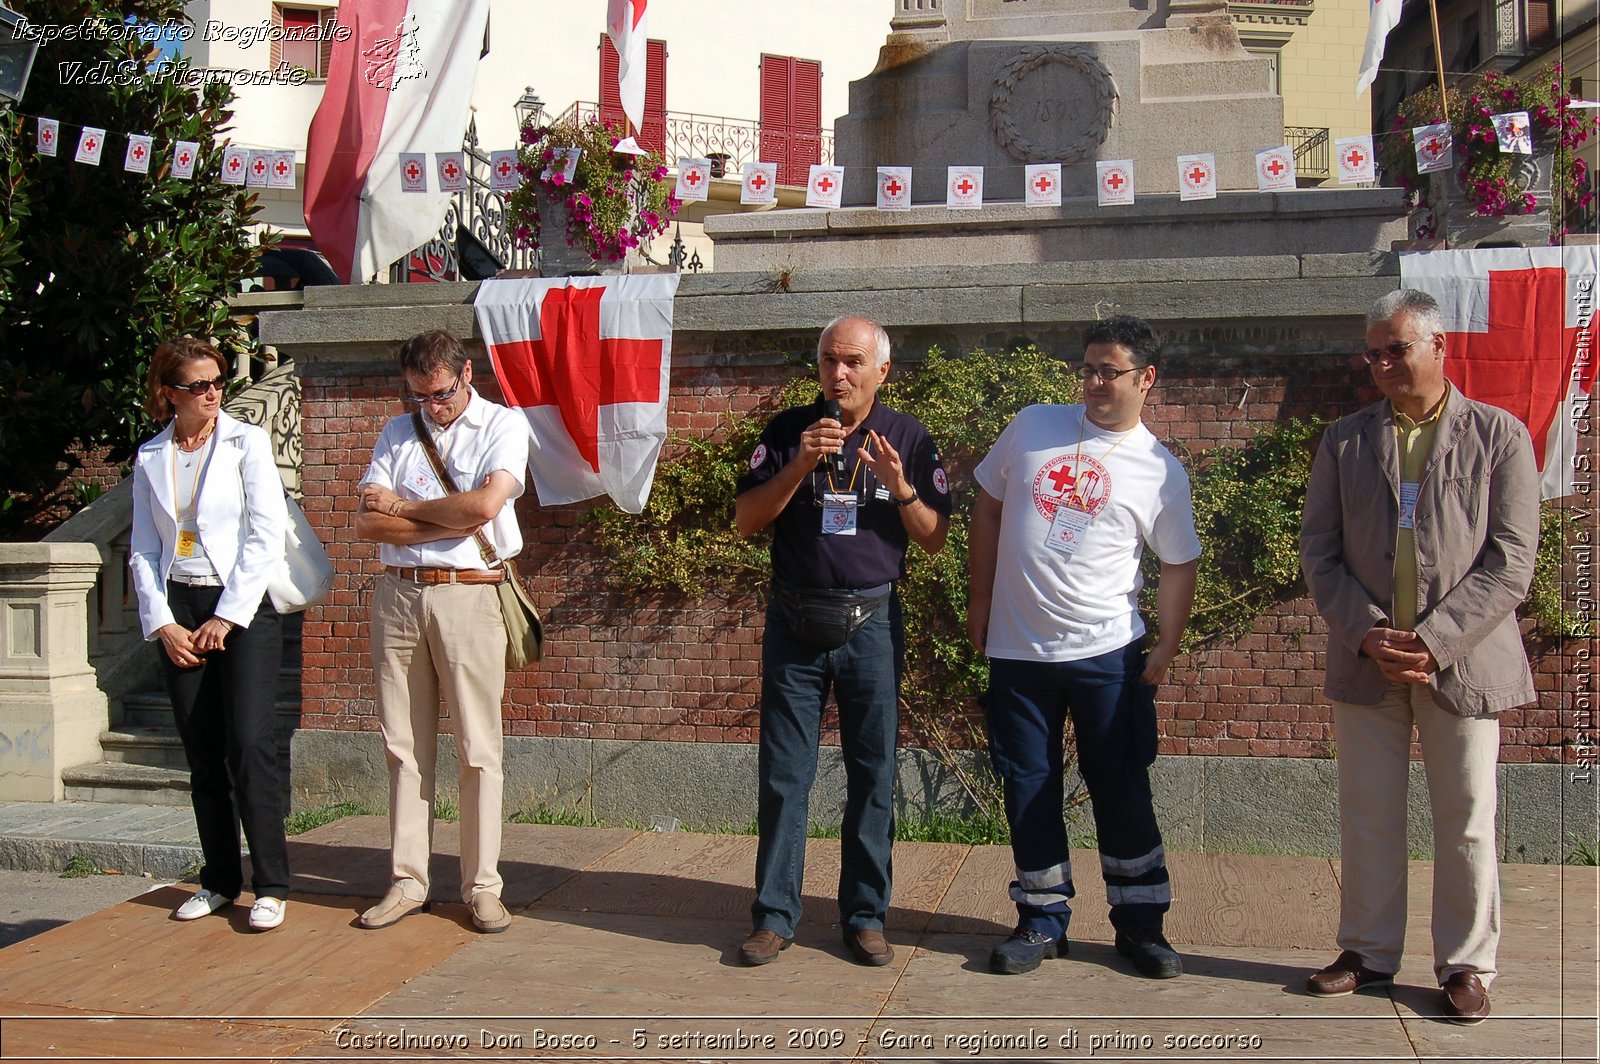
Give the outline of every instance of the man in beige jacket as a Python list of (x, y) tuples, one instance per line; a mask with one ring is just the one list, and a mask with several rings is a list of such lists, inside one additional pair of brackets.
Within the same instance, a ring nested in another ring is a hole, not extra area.
[(1413, 725), (1426, 769), (1434, 827), (1433, 953), (1444, 1017), (1459, 1023), (1478, 1023), (1490, 1013), (1487, 988), (1494, 978), (1500, 909), (1495, 826), (1499, 712), (1534, 700), (1532, 678), (1514, 613), (1531, 583), (1539, 524), (1539, 482), (1529, 433), (1511, 413), (1462, 396), (1444, 377), (1445, 334), (1437, 301), (1419, 290), (1399, 290), (1380, 299), (1369, 315), (1364, 358), (1384, 399), (1327, 429), (1311, 475), (1301, 533), (1301, 568), (1329, 632), (1324, 692), (1333, 703), (1339, 767), (1342, 899), (1338, 959), (1307, 980), (1313, 995), (1334, 996), (1391, 982), (1400, 964), (1406, 919), (1406, 786)]

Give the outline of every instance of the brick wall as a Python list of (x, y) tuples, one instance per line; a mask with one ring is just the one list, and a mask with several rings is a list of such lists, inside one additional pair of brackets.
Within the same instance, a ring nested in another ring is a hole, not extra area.
[[(604, 561), (583, 525), (584, 506), (539, 508), (529, 495), (518, 508), (527, 545), (523, 558), (550, 635), (545, 663), (509, 678), (505, 719), (509, 735), (748, 743), (757, 738), (761, 612), (754, 599), (713, 596), (698, 600), (618, 595), (604, 585)], [(304, 629), (304, 728), (377, 730), (368, 648), (368, 593), (378, 571), (375, 547), (353, 539), (356, 487), (382, 423), (399, 411), (392, 377), (318, 376), (314, 366), (304, 380), (305, 507), (340, 571), (333, 602), (308, 616)], [(1258, 619), (1248, 636), (1180, 659), (1161, 705), (1162, 754), (1328, 757), (1333, 739), (1329, 709), (1320, 696), (1326, 631), (1306, 599), (1280, 605)], [(1359, 406), (1361, 377), (1345, 358), (1333, 356), (1186, 357), (1180, 336), (1147, 419), (1159, 436), (1185, 441), (1192, 451), (1247, 440), (1259, 427), (1282, 417), (1344, 414)], [(729, 411), (749, 412), (793, 370), (771, 364), (747, 367), (686, 366), (674, 369), (669, 421), (674, 430), (702, 434), (715, 431)], [(1564, 652), (1538, 653), (1539, 706), (1503, 715), (1503, 762), (1562, 760), (1558, 714), (1580, 655), (1594, 655), (1593, 641), (1569, 642)], [(487, 366), (479, 362), (477, 381), (485, 395), (499, 398)]]

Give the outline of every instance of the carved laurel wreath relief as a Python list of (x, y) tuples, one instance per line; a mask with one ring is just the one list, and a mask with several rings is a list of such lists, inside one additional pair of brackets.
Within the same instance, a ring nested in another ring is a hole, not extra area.
[[(1118, 98), (1117, 89), (1109, 71), (1091, 52), (1078, 47), (1058, 45), (1024, 46), (997, 75), (989, 104), (991, 130), (1000, 146), (1011, 156), (1021, 162), (1070, 162), (1086, 157), (1103, 142), (1110, 128)], [(1049, 65), (1058, 65), (1075, 74), (1084, 90), (1084, 110), (1071, 121), (1048, 125), (1060, 139), (1041, 144), (1033, 142), (1020, 129), (1012, 113), (1013, 99), (1019, 86), (1032, 74)]]

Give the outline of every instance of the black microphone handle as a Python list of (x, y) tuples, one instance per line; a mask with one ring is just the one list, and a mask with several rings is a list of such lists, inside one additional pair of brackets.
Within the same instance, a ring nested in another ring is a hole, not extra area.
[[(847, 462), (842, 450), (828, 456), (829, 469), (835, 482), (844, 480), (846, 476)], [(841, 405), (837, 399), (826, 399), (823, 404), (823, 417), (842, 422), (842, 410)]]

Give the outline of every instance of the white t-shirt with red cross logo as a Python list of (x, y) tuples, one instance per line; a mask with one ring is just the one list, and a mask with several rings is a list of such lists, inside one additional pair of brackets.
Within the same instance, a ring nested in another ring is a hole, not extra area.
[[(1017, 414), (973, 473), (981, 488), (1004, 504), (986, 648), (990, 658), (1054, 662), (1086, 659), (1123, 647), (1145, 633), (1138, 609), (1141, 558), (1146, 544), (1168, 565), (1196, 560), (1202, 549), (1195, 529), (1190, 484), (1184, 468), (1142, 423), (1127, 432), (1107, 431), (1085, 417), (1083, 406), (1034, 405)], [(1056, 517), (1063, 505), (1078, 509), (1069, 550), (1047, 542), (1068, 523)]]

